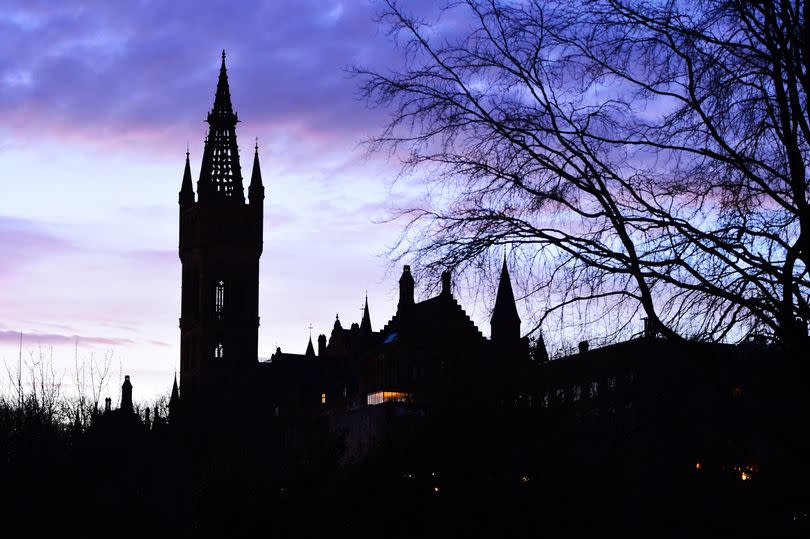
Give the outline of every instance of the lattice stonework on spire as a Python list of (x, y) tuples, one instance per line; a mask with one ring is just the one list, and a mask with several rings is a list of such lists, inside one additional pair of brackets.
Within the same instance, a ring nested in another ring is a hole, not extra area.
[(206, 138), (198, 189), (200, 200), (219, 198), (231, 198), (244, 202), (244, 194), (236, 134), (237, 115), (233, 112), (225, 63), (225, 55), (223, 50), (222, 63), (213, 107), (208, 116), (209, 132)]

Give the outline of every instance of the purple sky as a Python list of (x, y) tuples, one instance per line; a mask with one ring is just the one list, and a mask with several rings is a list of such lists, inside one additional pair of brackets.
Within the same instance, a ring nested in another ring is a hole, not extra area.
[[(397, 65), (401, 53), (373, 20), (380, 7), (375, 1), (284, 1), (60, 2), (27, 0), (5, 4), (0, 16), (0, 248), (0, 360), (15, 365), (22, 330), (24, 357), (50, 347), (68, 387), (76, 340), (80, 357), (115, 352), (110, 394), (117, 394), (118, 371), (132, 375), (137, 399), (147, 400), (167, 390), (178, 361), (180, 264), (177, 255), (177, 196), (188, 142), (196, 182), (206, 124), (202, 123), (213, 101), (221, 49), (226, 49), (232, 97), (241, 122), (238, 128), (243, 170), (250, 171), (253, 138), (258, 136), (267, 196), (265, 215), (265, 248), (261, 263), (260, 356), (269, 356), (277, 345), (288, 351), (304, 351), (311, 322), (314, 333), (328, 333), (337, 312), (345, 324), (358, 320), (364, 293), (368, 290), (373, 326), (378, 329), (395, 311), (397, 269), (387, 275), (386, 249), (399, 235), (401, 223), (377, 224), (390, 210), (422, 195), (418, 187), (393, 185), (398, 163), (366, 155), (361, 140), (380, 131), (386, 120), (386, 111), (372, 110), (357, 98), (358, 81), (347, 75), (346, 67), (360, 64), (382, 70)], [(475, 309), (467, 302), (479, 324), (486, 321), (487, 304)], [(0, 366), (0, 381), (7, 383), (6, 369)]]

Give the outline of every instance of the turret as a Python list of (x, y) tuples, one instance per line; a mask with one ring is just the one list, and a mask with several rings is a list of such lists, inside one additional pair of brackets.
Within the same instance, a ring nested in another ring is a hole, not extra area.
[(518, 314), (505, 257), (504, 258), (496, 300), (491, 320), (491, 336), (494, 343), (498, 345), (511, 345), (519, 341), (520, 337), (520, 327), (521, 321)]
[(130, 381), (130, 376), (126, 374), (124, 382), (121, 389), (121, 401), (120, 408), (122, 412), (127, 413), (131, 413), (134, 411), (132, 397), (132, 391), (133, 387)]
[(323, 357), (325, 355), (327, 340), (326, 336), (324, 334), (320, 334), (317, 339), (318, 345), (318, 350), (317, 352), (319, 357)]
[(399, 296), (398, 309), (406, 308), (414, 304), (414, 288), (415, 284), (411, 272), (410, 265), (404, 265), (403, 272), (399, 281)]

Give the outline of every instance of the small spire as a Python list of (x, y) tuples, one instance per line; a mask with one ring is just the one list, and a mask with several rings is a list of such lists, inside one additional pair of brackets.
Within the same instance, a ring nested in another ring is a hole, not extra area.
[(363, 315), (360, 326), (360, 330), (364, 333), (372, 333), (368, 303), (367, 291), (365, 297), (365, 302), (363, 311)]
[(505, 256), (504, 256), (496, 299), (491, 320), (492, 338), (497, 341), (513, 341), (520, 339), (520, 318), (517, 311), (515, 300)]
[(256, 139), (253, 166), (250, 184), (248, 190), (250, 204), (257, 204), (262, 202), (265, 197), (265, 191), (261, 174), (258, 149), (258, 136)]
[[(175, 371), (173, 384), (169, 401), (168, 405), (169, 411), (169, 420), (171, 421), (177, 417), (177, 413), (179, 404), (179, 393), (177, 381), (177, 375)], [(155, 420), (157, 420), (159, 416), (159, 411), (157, 407), (155, 409)]]
[(193, 205), (195, 201), (195, 197), (193, 189), (190, 165), (189, 150), (187, 145), (185, 164), (182, 182), (181, 185), (181, 189), (179, 193), (179, 205), (184, 209)]
[(315, 353), (314, 348), (312, 341), (311, 334), (310, 335), (307, 347), (306, 349), (305, 356), (309, 358), (313, 358), (315, 357)]
[(538, 333), (537, 339), (535, 343), (534, 360), (539, 363), (544, 363), (549, 361), (549, 357), (542, 329)]

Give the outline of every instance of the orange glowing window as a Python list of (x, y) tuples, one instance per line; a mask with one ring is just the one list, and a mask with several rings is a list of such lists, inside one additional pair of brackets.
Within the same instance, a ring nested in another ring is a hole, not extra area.
[(327, 400), (327, 398), (326, 393), (322, 393), (321, 396), (321, 404), (326, 404)]
[(385, 391), (381, 391), (368, 394), (367, 399), (367, 405), (374, 405), (381, 404), (385, 402), (407, 402), (410, 398), (410, 394), (405, 392)]

